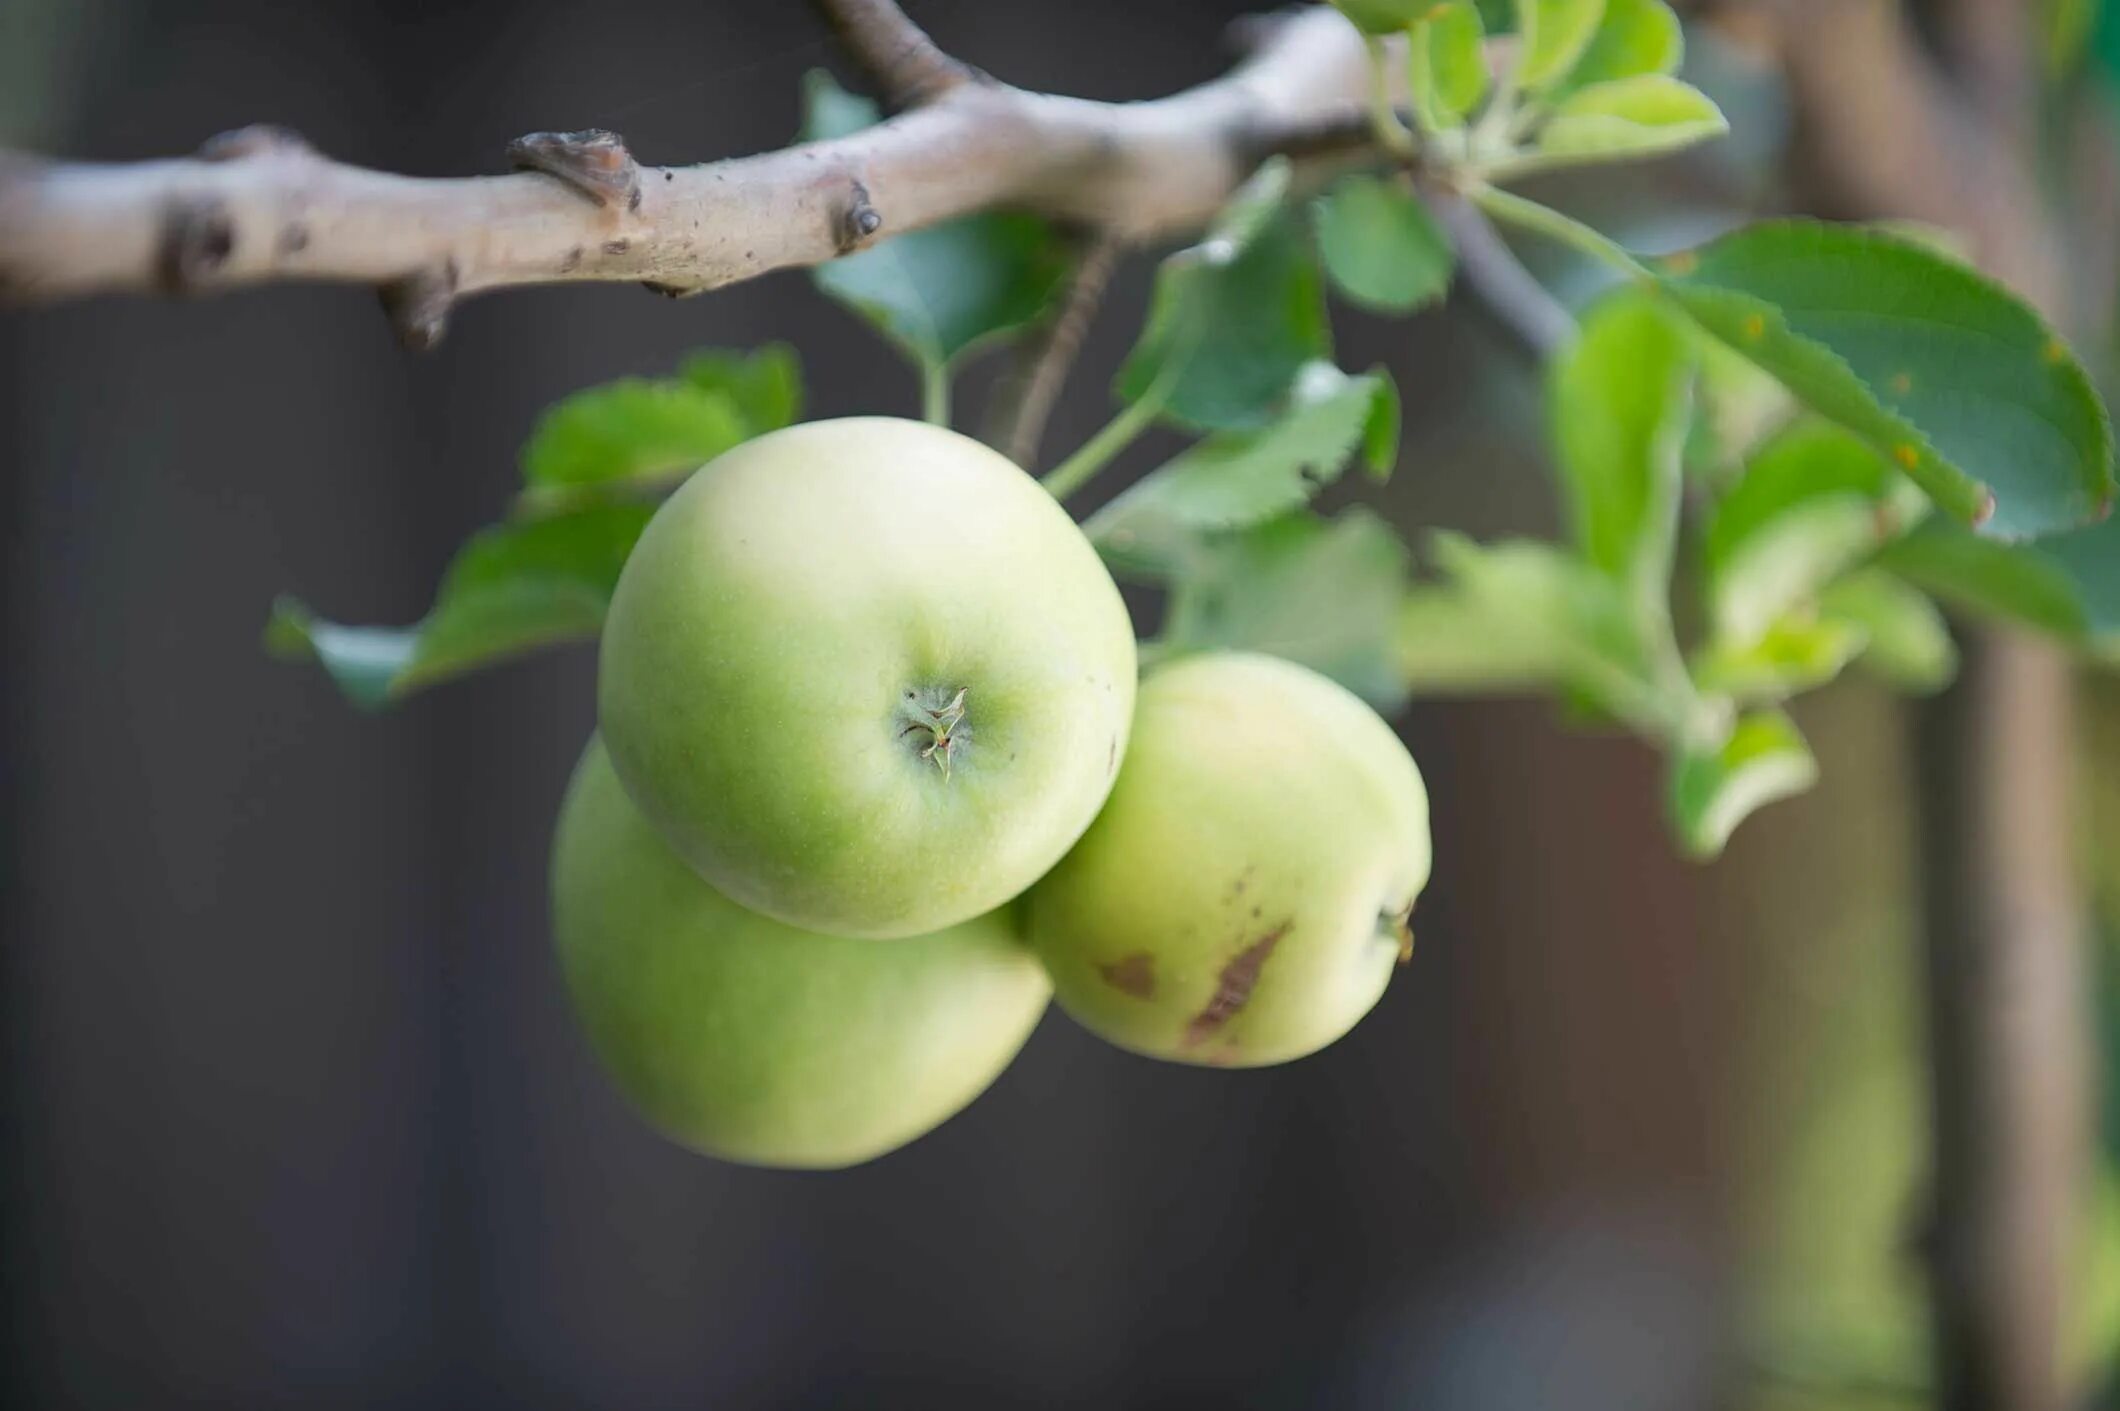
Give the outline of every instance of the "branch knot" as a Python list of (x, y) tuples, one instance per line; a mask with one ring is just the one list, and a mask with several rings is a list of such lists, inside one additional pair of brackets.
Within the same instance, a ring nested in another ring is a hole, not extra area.
[(599, 205), (637, 211), (641, 200), (638, 165), (619, 135), (601, 128), (569, 132), (536, 132), (514, 139), (506, 148), (514, 167), (542, 172), (558, 179)]

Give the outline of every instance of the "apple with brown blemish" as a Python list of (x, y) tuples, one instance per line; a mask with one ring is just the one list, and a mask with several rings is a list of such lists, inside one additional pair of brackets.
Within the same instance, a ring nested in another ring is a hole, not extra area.
[(1388, 725), (1357, 697), (1320, 675), (1282, 660), (1242, 653), (1182, 659), (1151, 674), (1140, 688), (1132, 736), (1112, 796), (1084, 838), (1026, 897), (1026, 929), (1068, 1014), (1113, 1044), (1153, 1057), (1216, 1066), (1260, 1066), (1305, 1056), (1338, 1039), (1374, 1006), (1411, 946), (1410, 913), (1431, 867), (1426, 789), (1414, 761)]

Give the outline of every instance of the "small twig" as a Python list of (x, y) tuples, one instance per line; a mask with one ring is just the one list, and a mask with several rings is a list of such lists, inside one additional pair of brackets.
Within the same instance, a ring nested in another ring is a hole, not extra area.
[(997, 391), (987, 439), (1019, 466), (1031, 467), (1047, 423), (1122, 252), (1124, 243), (1109, 235), (1089, 237), (1054, 312), (1040, 331), (1021, 344), (1014, 368), (1004, 385)]
[(943, 52), (892, 0), (812, 0), (845, 48), (878, 85), (888, 104), (900, 110), (925, 104), (978, 77), (975, 70)]
[(1437, 217), (1450, 234), (1457, 253), (1459, 271), (1466, 284), (1498, 322), (1541, 360), (1552, 357), (1576, 335), (1576, 319), (1521, 262), (1487, 217), (1467, 199), (1457, 193), (1429, 190), (1423, 191)]

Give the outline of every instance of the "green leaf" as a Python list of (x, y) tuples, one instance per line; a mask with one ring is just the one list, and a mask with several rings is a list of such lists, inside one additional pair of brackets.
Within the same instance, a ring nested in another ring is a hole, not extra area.
[(1352, 509), (1329, 521), (1302, 510), (1202, 545), (1172, 587), (1164, 630), (1151, 653), (1238, 649), (1269, 653), (1304, 664), (1336, 680), (1382, 709), (1393, 709), (1404, 699), (1404, 685), (1394, 658), (1394, 639), (1408, 556), (1402, 543), (1385, 524), (1361, 509)]
[(1428, 553), (1442, 573), (1442, 581), (1411, 588), (1400, 611), (1398, 667), (1416, 694), (1572, 691), (1596, 703), (1602, 714), (1621, 718), (1632, 713), (1645, 670), (1627, 606), (1614, 583), (1571, 554), (1544, 542), (1521, 540), (1482, 546), (1455, 534), (1437, 532)]
[(2111, 519), (2089, 528), (2016, 546), (1985, 540), (1947, 523), (1931, 520), (1878, 555), (1878, 564), (1937, 597), (1981, 613), (2027, 625), (2070, 642), (2109, 652), (2120, 648), (2120, 519)]
[(1332, 4), (1367, 34), (1386, 35), (1402, 30), (1414, 22), (1433, 0), (1332, 0)]
[(1297, 377), (1286, 413), (1258, 431), (1220, 433), (1196, 444), (1116, 497), (1085, 524), (1086, 532), (1115, 570), (1155, 575), (1170, 573), (1198, 540), (1213, 533), (1249, 526), (1299, 507), (1336, 478), (1358, 449), (1373, 476), (1386, 477), (1396, 456), (1399, 407), (1396, 389), (1381, 368), (1353, 378), (1327, 363), (1313, 363)]
[(1066, 261), (1049, 225), (1024, 213), (998, 212), (973, 216), (882, 240), (879, 244), (817, 267), (813, 273), (819, 287), (866, 317), (920, 365), (945, 367), (985, 340), (1017, 331), (1038, 320), (1065, 277)]
[[(1036, 321), (1054, 297), (1065, 275), (1067, 263), (1057, 236), (1046, 222), (1022, 212), (990, 212), (883, 238), (873, 246), (816, 267), (812, 275), (820, 288), (867, 319), (916, 362), (930, 369), (942, 369), (985, 340), (1013, 332)], [(813, 72), (806, 80), (805, 138), (842, 136), (875, 122), (876, 106), (845, 93), (825, 73)]]
[(1477, 9), (1466, 0), (1448, 0), (1430, 5), (1408, 33), (1407, 69), (1408, 89), (1415, 115), (1424, 131), (1435, 133), (1458, 128), (1487, 92), (1489, 77), (1483, 45), (1484, 31)]
[(1776, 621), (1921, 517), (1927, 505), (1866, 441), (1831, 423), (1807, 418), (1776, 435), (1754, 456), (1738, 483), (1714, 507), (1703, 530), (1701, 551), (1706, 595), (1717, 634), (1736, 644), (1750, 643)]
[(1533, 156), (1509, 164), (1514, 171), (1662, 155), (1727, 133), (1729, 123), (1713, 101), (1687, 83), (1663, 74), (1645, 74), (1591, 84), (1570, 94), (1555, 105), (1550, 118), (1539, 131)]
[(1625, 589), (1631, 602), (1665, 594), (1670, 575), (1682, 475), (1681, 456), (1690, 413), (1690, 388), (1696, 359), (1691, 332), (1656, 301), (1625, 289), (1593, 306), (1578, 335), (1553, 364), (1548, 395), (1552, 430), (1575, 539), (1585, 559)]
[(1558, 91), (1565, 93), (1596, 84), (1648, 74), (1672, 74), (1678, 71), (1684, 56), (1683, 29), (1677, 16), (1664, 0), (1608, 0), (1599, 27)]
[(678, 379), (703, 391), (724, 393), (733, 401), (751, 437), (789, 426), (799, 418), (802, 402), (800, 363), (794, 348), (777, 341), (747, 352), (718, 349), (703, 350), (688, 356), (680, 365)]
[(573, 394), (549, 408), (534, 427), (521, 455), (525, 488), (519, 507), (533, 514), (548, 514), (603, 500), (638, 497), (666, 488), (741, 441), (790, 424), (798, 413), (801, 393), (799, 364), (791, 347), (772, 343), (751, 353), (705, 349), (686, 358), (676, 379), (624, 379)]
[(1524, 88), (1535, 91), (1566, 78), (1597, 31), (1605, 8), (1605, 0), (1517, 0), (1516, 6), (1521, 48), (1517, 79)]
[(353, 627), (320, 620), (292, 598), (277, 602), (266, 630), (267, 648), (282, 657), (318, 659), (354, 704), (375, 709), (411, 691), (537, 647), (592, 637), (599, 629), (623, 563), (652, 512), (652, 505), (623, 503), (594, 506), (567, 514), (490, 526), (469, 540), (446, 572), (431, 610), (419, 623), (403, 628)]
[(627, 378), (575, 393), (554, 404), (540, 418), (522, 452), (525, 506), (545, 513), (612, 494), (634, 495), (667, 486), (754, 434), (733, 395), (682, 381)]
[(1772, 373), (1809, 407), (1871, 441), (1952, 515), (2003, 538), (2050, 533), (2092, 521), (2103, 513), (2112, 495), (2112, 432), (2107, 416), (2079, 362), (2031, 310), (1994, 282), (1913, 243), (1878, 231), (1785, 219), (1754, 225), (1662, 261), (1661, 286), (1710, 333)]
[(1745, 642), (1718, 640), (1696, 656), (1690, 668), (1698, 689), (1746, 702), (1779, 701), (1830, 682), (1862, 651), (1867, 639), (1862, 627), (1844, 619), (1823, 616), (1792, 616), (1779, 619)]
[(1828, 585), (1818, 596), (1820, 617), (1849, 624), (1864, 633), (1861, 665), (1897, 688), (1928, 694), (1948, 684), (1956, 672), (1957, 650), (1941, 612), (1927, 595), (1880, 570), (1859, 570)]
[(1234, 198), (1205, 239), (1166, 258), (1159, 267), (1146, 325), (1116, 379), (1116, 395), (1129, 403), (1156, 396), (1166, 419), (1195, 430), (1257, 428), (1271, 418), (1300, 367), (1331, 352), (1318, 265), (1282, 210), (1290, 172), (1285, 158), (1266, 163)]
[(1448, 288), (1456, 258), (1448, 238), (1422, 202), (1404, 183), (1361, 174), (1345, 177), (1313, 205), (1319, 248), (1328, 277), (1344, 296), (1361, 307), (1389, 313), (1407, 313), (1439, 300)]
[(1766, 711), (1743, 717), (1719, 749), (1681, 752), (1673, 761), (1670, 792), (1671, 818), (1685, 848), (1698, 859), (1719, 855), (1736, 826), (1760, 807), (1805, 791), (1815, 783), (1818, 769), (1810, 750), (1792, 722), (1780, 712)]

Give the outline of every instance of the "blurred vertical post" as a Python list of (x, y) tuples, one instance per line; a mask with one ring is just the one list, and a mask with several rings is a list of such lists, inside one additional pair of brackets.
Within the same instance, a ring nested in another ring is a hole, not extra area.
[[(2079, 982), (2084, 934), (2070, 850), (2072, 714), (2069, 664), (2053, 648), (1984, 629), (1969, 635), (1961, 678), (1923, 713), (1918, 765), (1932, 1109), (1932, 1214), (1926, 1242), (1940, 1405), (1947, 1411), (2057, 1411), (2067, 1401), (2060, 1368), (2065, 1258), (2076, 1217), (2088, 1119), (2087, 1036)], [(1857, 217), (1909, 217), (1961, 230), (1979, 261), (2063, 325), (2106, 314), (2083, 307), (2057, 213), (2039, 182), (2037, 26), (2044, 9), (2025, 0), (1937, 0), (1927, 7), (1941, 54), (1924, 45), (1900, 0), (1759, 0), (1746, 6), (1773, 28), (1815, 176), (1832, 204)]]
[(2071, 864), (2072, 696), (2069, 663), (2058, 651), (2020, 636), (1985, 631), (1970, 636), (1960, 681), (1923, 712), (1919, 758), (1932, 1111), (1933, 1195), (1927, 1239), (1941, 1405), (1947, 1411), (2054, 1411), (2068, 1403), (2059, 1365), (2068, 1243), (2082, 1190), (2088, 1056), (2082, 1014), (2082, 922)]

